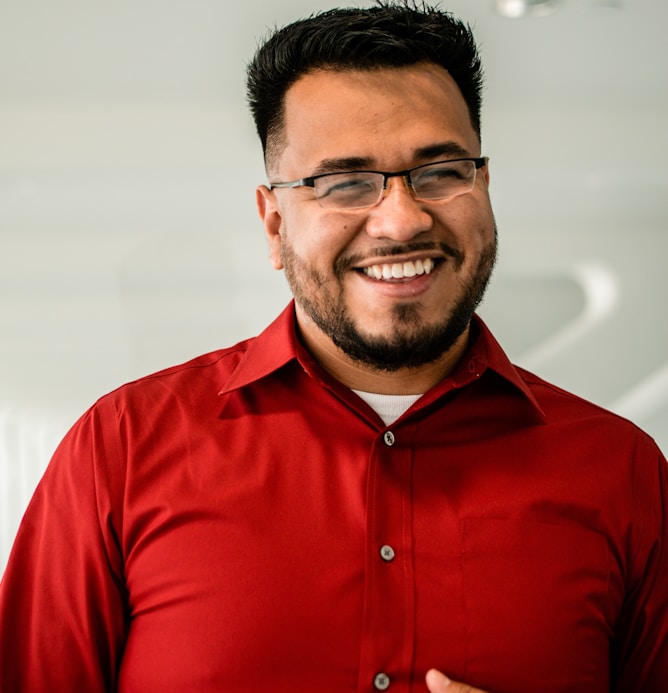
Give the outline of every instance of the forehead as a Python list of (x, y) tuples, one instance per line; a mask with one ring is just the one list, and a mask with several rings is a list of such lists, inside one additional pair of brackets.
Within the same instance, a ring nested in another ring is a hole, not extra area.
[(305, 175), (321, 161), (334, 158), (364, 158), (377, 167), (409, 167), (415, 160), (415, 153), (441, 142), (454, 142), (471, 155), (479, 155), (479, 142), (465, 102), (458, 87), (450, 75), (442, 67), (426, 63), (406, 67), (371, 70), (332, 71), (318, 70), (301, 77), (286, 93), (284, 108), (283, 146), (275, 163), (283, 174)]

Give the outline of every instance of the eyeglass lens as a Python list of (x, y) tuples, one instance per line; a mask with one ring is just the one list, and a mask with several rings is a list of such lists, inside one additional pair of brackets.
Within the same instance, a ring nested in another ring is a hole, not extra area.
[[(349, 209), (373, 206), (379, 202), (383, 194), (385, 177), (383, 173), (351, 171), (321, 176), (314, 181), (315, 194), (321, 206), (329, 208), (344, 208)], [(446, 161), (414, 168), (408, 175), (410, 185), (416, 198), (422, 200), (443, 200), (471, 191), (475, 182), (476, 170), (474, 161)]]

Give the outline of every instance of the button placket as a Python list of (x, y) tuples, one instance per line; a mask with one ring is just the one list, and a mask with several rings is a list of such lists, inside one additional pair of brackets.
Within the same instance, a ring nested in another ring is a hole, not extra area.
[(366, 576), (362, 650), (360, 660), (359, 678), (360, 690), (386, 691), (396, 687), (390, 677), (392, 672), (411, 671), (414, 648), (414, 606), (412, 600), (414, 585), (410, 560), (403, 569), (397, 569), (398, 557), (411, 554), (411, 513), (406, 511), (411, 501), (412, 451), (410, 443), (416, 431), (409, 426), (400, 429), (399, 433), (386, 429), (379, 431), (374, 441), (374, 451), (370, 459), (369, 482), (367, 486), (367, 543), (368, 557)]

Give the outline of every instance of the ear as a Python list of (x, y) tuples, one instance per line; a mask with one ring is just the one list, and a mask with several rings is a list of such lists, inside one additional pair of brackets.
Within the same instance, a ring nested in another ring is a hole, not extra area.
[(258, 212), (264, 226), (269, 248), (269, 253), (270, 261), (274, 269), (280, 270), (284, 267), (281, 258), (281, 248), (282, 238), (281, 234), (282, 226), (282, 215), (276, 199), (275, 193), (266, 186), (262, 185), (256, 189), (256, 203)]
[(489, 187), (490, 180), (489, 165), (489, 160), (485, 166), (484, 165), (483, 175), (487, 185)]

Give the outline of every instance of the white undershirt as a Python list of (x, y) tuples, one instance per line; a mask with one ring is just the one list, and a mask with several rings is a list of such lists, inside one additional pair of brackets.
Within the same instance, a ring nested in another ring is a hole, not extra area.
[(368, 404), (371, 408), (375, 410), (387, 426), (393, 423), (420, 398), (423, 394), (399, 395), (387, 395), (354, 390), (354, 392)]

